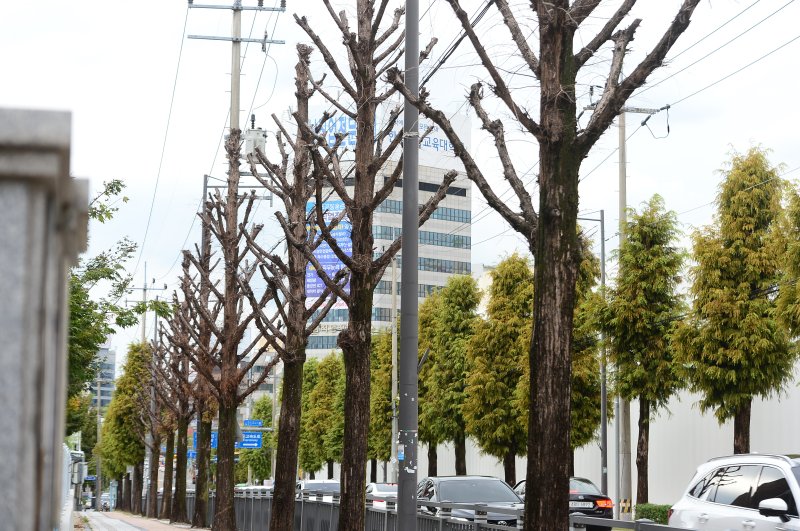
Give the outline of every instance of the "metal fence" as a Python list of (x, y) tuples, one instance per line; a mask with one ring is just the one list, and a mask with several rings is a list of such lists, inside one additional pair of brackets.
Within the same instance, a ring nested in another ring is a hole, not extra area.
[[(436, 511), (437, 515), (419, 514), (417, 521), (418, 531), (509, 531), (523, 528), (523, 508), (491, 508), (492, 513), (506, 515), (513, 525), (502, 525), (492, 524), (487, 521), (487, 506), (482, 504), (435, 503), (426, 501), (423, 506)], [(337, 531), (339, 512), (339, 496), (330, 492), (316, 491), (304, 491), (295, 502), (294, 531)], [(272, 508), (272, 491), (265, 487), (236, 488), (234, 503), (238, 531), (268, 531)], [(583, 531), (589, 526), (596, 530), (627, 529), (638, 531), (678, 531), (678, 528), (657, 524), (649, 520), (627, 521), (605, 519), (576, 514), (569, 516), (569, 531)], [(395, 502), (368, 495), (365, 519), (365, 531), (399, 531)], [(452, 517), (451, 512), (455, 508), (475, 511), (474, 521)], [(188, 491), (187, 496), (187, 513), (191, 519), (194, 510), (195, 500), (194, 492)], [(214, 492), (210, 492), (207, 519), (211, 523), (215, 504)]]

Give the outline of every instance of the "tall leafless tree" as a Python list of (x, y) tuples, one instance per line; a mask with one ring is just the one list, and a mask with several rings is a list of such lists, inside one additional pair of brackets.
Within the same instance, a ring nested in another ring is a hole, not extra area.
[[(213, 281), (209, 268), (201, 264), (201, 259), (185, 250), (184, 255), (198, 279), (187, 275), (189, 287), (185, 290), (194, 294), (184, 299), (188, 304), (188, 313), (180, 314), (196, 348), (186, 352), (198, 372), (206, 381), (219, 409), (216, 498), (212, 529), (225, 531), (237, 528), (234, 508), (234, 450), (237, 431), (237, 407), (262, 383), (277, 360), (268, 363), (262, 375), (243, 384), (254, 366), (268, 349), (268, 343), (258, 334), (246, 343), (242, 344), (245, 334), (257, 316), (250, 309), (245, 290), (255, 271), (255, 265), (247, 261), (249, 251), (245, 243), (246, 239), (256, 240), (260, 227), (247, 228), (256, 198), (255, 192), (240, 194), (241, 130), (232, 129), (225, 143), (229, 167), (226, 196), (215, 193), (202, 216), (212, 235), (219, 243), (223, 266), (222, 290)], [(221, 320), (200, 299), (200, 282), (210, 290), (210, 296), (221, 303)], [(265, 307), (273, 295), (267, 289), (258, 302), (261, 307)], [(201, 322), (210, 333), (208, 342), (200, 338)]]
[[(534, 138), (539, 144), (539, 206), (535, 210), (529, 190), (525, 187), (509, 153), (504, 122), (488, 114), (481, 82), (471, 86), (468, 101), (494, 142), (507, 181), (519, 202), (519, 210), (513, 209), (494, 192), (478, 164), (442, 112), (429, 103), (424, 89), (416, 99), (403, 85), (399, 69), (388, 73), (391, 80), (416, 107), (445, 130), (469, 175), (490, 205), (526, 240), (535, 259), (534, 331), (530, 351), (531, 378), (525, 530), (547, 531), (563, 528), (568, 503), (571, 334), (579, 253), (576, 225), (578, 205), (578, 176), (582, 160), (619, 113), (627, 99), (661, 65), (668, 51), (688, 26), (698, 0), (684, 0), (675, 17), (652, 50), (627, 76), (622, 75), (623, 60), (641, 20), (632, 20), (628, 26), (617, 30), (637, 0), (623, 0), (592, 38), (583, 37), (584, 47), (574, 50), (575, 35), (601, 4), (601, 0), (531, 0), (530, 9), (538, 30), (538, 52), (521, 27), (522, 14), (505, 0), (494, 1), (524, 67), (539, 83), (539, 120), (535, 119), (524, 106), (530, 91), (512, 90), (471, 23), (459, 0), (447, 0), (490, 78), (489, 89), (514, 118), (515, 126)], [(576, 77), (589, 60), (607, 50), (611, 54), (605, 89), (586, 126), (580, 129), (577, 118)]]
[[(402, 160), (381, 183), (375, 180), (402, 141), (402, 134), (389, 140), (402, 108), (397, 107), (389, 112), (386, 120), (376, 128), (377, 110), (397, 91), (379, 80), (402, 57), (404, 33), (399, 29), (404, 9), (396, 9), (389, 23), (383, 24), (390, 1), (356, 0), (356, 27), (352, 30), (346, 12), (336, 13), (329, 0), (322, 0), (325, 8), (341, 34), (346, 54), (346, 63), (343, 68), (325, 42), (311, 27), (306, 18), (295, 15), (295, 20), (320, 52), (342, 95), (337, 98), (319, 82), (312, 85), (337, 112), (355, 122), (356, 134), (353, 155), (340, 148), (347, 134), (337, 133), (332, 146), (325, 135), (316, 133), (308, 124), (299, 123), (314, 139), (311, 154), (316, 182), (315, 199), (315, 224), (324, 240), (349, 272), (349, 291), (345, 290), (327, 273), (313, 254), (305, 253), (328, 288), (346, 303), (349, 313), (348, 327), (339, 333), (337, 342), (344, 355), (346, 389), (345, 398), (344, 454), (341, 466), (342, 497), (338, 529), (342, 531), (360, 531), (364, 529), (365, 485), (369, 420), (372, 295), (387, 266), (400, 248), (401, 240), (397, 239), (375, 258), (373, 231), (373, 212), (392, 192), (402, 171)], [(344, 213), (351, 227), (351, 255), (345, 252), (343, 242), (337, 242), (331, 232), (341, 219), (326, 217), (323, 186), (331, 188), (344, 205)], [(443, 183), (420, 211), (419, 224), (426, 221), (457, 176), (456, 172), (448, 172), (443, 178)], [(287, 233), (290, 243), (297, 248), (305, 248), (307, 242)], [(421, 55), (424, 60), (432, 44)]]
[[(295, 487), (300, 431), (302, 382), (308, 336), (315, 330), (336, 300), (327, 289), (307, 306), (306, 285), (307, 254), (312, 253), (322, 240), (307, 231), (307, 205), (315, 190), (310, 151), (314, 138), (308, 129), (297, 127), (294, 139), (280, 120), (273, 114), (273, 118), (279, 129), (275, 137), (281, 161), (274, 163), (260, 149), (250, 156), (251, 172), (265, 188), (282, 201), (286, 214), (276, 213), (286, 237), (306, 244), (304, 249), (294, 245), (288, 246), (285, 259), (248, 238), (248, 245), (261, 266), (263, 277), (270, 290), (277, 295), (279, 324), (274, 317), (268, 317), (252, 292), (246, 286), (253, 310), (261, 315), (255, 320), (283, 363), (283, 378), (277, 452), (273, 501), (269, 528), (276, 531), (290, 531), (294, 524)], [(309, 67), (312, 48), (301, 43), (297, 46), (298, 60), (295, 79), (297, 108), (293, 115), (297, 123), (305, 124), (309, 123), (309, 101), (315, 90), (311, 85)], [(293, 155), (286, 148), (287, 142)], [(340, 278), (346, 275), (342, 270)]]

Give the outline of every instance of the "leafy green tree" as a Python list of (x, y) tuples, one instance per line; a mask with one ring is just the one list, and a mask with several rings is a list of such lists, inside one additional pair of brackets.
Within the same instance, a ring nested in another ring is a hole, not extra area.
[(318, 367), (319, 363), (316, 358), (310, 358), (305, 363), (303, 369), (302, 397), (301, 410), (301, 425), (298, 456), (298, 464), (301, 470), (309, 472), (312, 478), (314, 477), (314, 472), (322, 468), (324, 460), (318, 438), (315, 437), (306, 420), (312, 408), (311, 398), (311, 394), (316, 386), (318, 379)]
[(627, 400), (639, 399), (639, 410), (637, 456), (637, 503), (648, 503), (649, 422), (657, 409), (665, 406), (670, 398), (682, 385), (670, 340), (675, 323), (684, 308), (677, 291), (684, 254), (676, 245), (679, 232), (676, 214), (672, 211), (666, 211), (663, 199), (656, 194), (637, 212), (632, 210), (625, 229), (626, 238), (619, 251), (619, 270), (616, 285), (611, 291), (608, 309), (608, 330), (612, 349), (611, 354), (617, 370), (617, 387), (619, 394)]
[(467, 353), (467, 378), (463, 411), (467, 433), (475, 439), (483, 452), (503, 460), (505, 480), (510, 486), (516, 483), (515, 459), (517, 455), (526, 455), (527, 423), (520, 411), (521, 404), (515, 397), (515, 391), (522, 377), (530, 340), (530, 325), (533, 307), (533, 274), (529, 261), (515, 253), (499, 263), (491, 273), (492, 283), (490, 288), (486, 320), (479, 320), (475, 327), (475, 333), (469, 341)]
[(373, 333), (372, 340), (370, 416), (370, 431), (368, 439), (368, 458), (373, 460), (372, 474), (371, 481), (377, 481), (375, 466), (377, 461), (388, 461), (391, 456), (392, 413), (392, 334), (391, 327)]
[(457, 475), (466, 475), (466, 423), (462, 410), (465, 397), (467, 348), (478, 321), (477, 308), (480, 301), (480, 292), (474, 279), (468, 276), (452, 276), (440, 293), (440, 305), (436, 314), (434, 326), (435, 333), (430, 350), (436, 354), (431, 365), (429, 385), (426, 391), (426, 400), (420, 407), (426, 410), (425, 417), (431, 421), (429, 427), (436, 438), (454, 443), (455, 453), (455, 467)]
[(699, 404), (702, 411), (713, 410), (719, 423), (734, 418), (734, 453), (749, 453), (751, 403), (754, 396), (767, 397), (781, 390), (791, 377), (798, 351), (776, 314), (776, 301), (770, 295), (779, 280), (781, 254), (775, 251), (783, 185), (776, 168), (771, 167), (764, 149), (752, 148), (745, 154), (734, 154), (720, 187), (714, 224), (694, 233), (694, 258), (691, 317), (678, 332), (681, 361), (688, 366), (687, 373), (691, 389), (702, 395)]
[[(248, 467), (252, 468), (253, 477), (257, 484), (261, 484), (263, 480), (271, 477), (272, 473), (271, 461), (274, 448), (272, 441), (273, 439), (268, 432), (262, 432), (262, 448), (256, 449), (241, 449), (239, 464), (247, 470)], [(264, 395), (254, 403), (251, 418), (263, 421), (263, 427), (272, 427), (272, 397), (268, 395)]]
[[(434, 410), (426, 406), (428, 398), (428, 391), (432, 384), (432, 367), (436, 358), (433, 343), (436, 337), (435, 325), (437, 314), (441, 305), (440, 291), (435, 291), (428, 296), (418, 308), (418, 338), (419, 354), (422, 365), (419, 373), (418, 388), (419, 409), (418, 414), (419, 441), (427, 445), (428, 469), (428, 476), (437, 476), (438, 461), (437, 446), (444, 441), (440, 433), (434, 429), (437, 418)], [(422, 358), (427, 351), (427, 357), (423, 362)]]
[[(344, 376), (343, 361), (340, 354), (330, 353), (317, 364), (316, 381), (308, 396), (308, 409), (302, 413), (301, 457), (301, 464), (310, 465), (328, 463), (328, 476), (332, 477), (332, 467), (334, 462), (341, 460), (341, 435), (339, 430), (343, 428), (343, 406)], [(320, 467), (315, 469), (305, 468), (307, 472), (316, 472)]]
[[(110, 477), (121, 477), (128, 466), (141, 467), (145, 453), (145, 446), (142, 437), (145, 431), (142, 412), (142, 408), (149, 406), (148, 400), (142, 398), (147, 396), (145, 385), (150, 381), (149, 365), (151, 353), (148, 344), (134, 343), (129, 346), (122, 374), (117, 380), (114, 394), (108, 408), (101, 432), (102, 438), (99, 449), (103, 462), (104, 469)], [(133, 496), (131, 510), (137, 512), (141, 500)], [(132, 487), (134, 491), (141, 492), (141, 483)]]

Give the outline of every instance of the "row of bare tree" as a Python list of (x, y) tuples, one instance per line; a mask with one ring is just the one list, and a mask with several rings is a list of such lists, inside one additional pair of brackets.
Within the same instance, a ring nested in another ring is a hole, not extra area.
[[(185, 252), (181, 292), (174, 297), (174, 315), (168, 322), (153, 360), (154, 400), (172, 411), (177, 423), (178, 471), (185, 471), (186, 427), (193, 413), (199, 416), (197, 502), (193, 523), (200, 526), (206, 509), (211, 418), (218, 411), (219, 429), (214, 530), (234, 530), (233, 481), (237, 408), (279, 361), (284, 365), (271, 531), (292, 530), (299, 433), (302, 372), (308, 338), (338, 298), (349, 310), (348, 326), (338, 336), (346, 373), (344, 455), (341, 469), (342, 497), (338, 530), (364, 530), (365, 487), (369, 415), (372, 294), (385, 269), (401, 247), (400, 238), (376, 254), (372, 230), (373, 213), (394, 189), (403, 169), (402, 158), (388, 177), (376, 178), (401, 144), (402, 135), (391, 136), (402, 108), (393, 108), (383, 123), (376, 127), (377, 111), (399, 92), (447, 134), (468, 175), (488, 202), (527, 242), (536, 262), (534, 329), (530, 352), (531, 383), (525, 530), (551, 531), (563, 527), (567, 512), (571, 333), (579, 252), (577, 236), (578, 178), (581, 162), (633, 93), (661, 63), (687, 25), (699, 0), (685, 0), (651, 52), (624, 77), (623, 62), (640, 20), (618, 30), (637, 0), (622, 0), (580, 50), (572, 48), (581, 27), (601, 5), (601, 0), (533, 0), (527, 16), (504, 0), (493, 0), (517, 52), (520, 66), (539, 82), (536, 89), (512, 90), (458, 0), (447, 0), (486, 72), (491, 95), (484, 94), (482, 83), (474, 84), (466, 97), (495, 146), (505, 178), (519, 201), (518, 209), (501, 200), (488, 182), (480, 163), (443, 113), (430, 101), (424, 89), (418, 98), (404, 84), (403, 72), (395, 66), (403, 55), (402, 6), (388, 16), (390, 0), (355, 0), (355, 21), (323, 0), (326, 10), (342, 36), (342, 61), (302, 15), (294, 18), (323, 58), (327, 71), (316, 79), (311, 70), (312, 46), (299, 44), (295, 80), (296, 107), (291, 125), (272, 115), (277, 127), (274, 151), (248, 154), (249, 170), (284, 206), (276, 215), (288, 246), (284, 256), (260, 241), (261, 225), (252, 223), (255, 192), (240, 191), (241, 131), (231, 130), (225, 146), (229, 164), (227, 191), (205, 197), (202, 243), (194, 252)], [(507, 145), (507, 123), (490, 115), (485, 101), (491, 97), (511, 114), (511, 127), (534, 139), (539, 146), (538, 209), (521, 179)], [(578, 128), (575, 88), (578, 73), (591, 59), (604, 54), (610, 57), (605, 90), (586, 127)], [(347, 133), (337, 133), (331, 143), (324, 124), (337, 114), (357, 123), (354, 150), (345, 149)], [(457, 174), (443, 173), (439, 189), (419, 211), (420, 225), (429, 218)], [(313, 253), (321, 245), (327, 245), (345, 267), (337, 274), (328, 274)], [(322, 296), (310, 301), (306, 296), (306, 271), (310, 264), (326, 285)], [(160, 414), (149, 417), (151, 463), (158, 463)], [(316, 127), (310, 124), (309, 102), (318, 94), (330, 107)], [(257, 380), (245, 379), (269, 348), (277, 353)], [(352, 230), (346, 246), (332, 235), (345, 218)], [(176, 495), (170, 512), (174, 520), (186, 521), (185, 504)], [(344, 204), (343, 213), (330, 217), (324, 202), (333, 195)], [(538, 90), (538, 120), (525, 106), (535, 100), (528, 91)], [(536, 40), (524, 34), (522, 20), (535, 26)], [(185, 490), (185, 474), (178, 473), (174, 491)], [(424, 62), (435, 44), (433, 40), (419, 56)], [(149, 514), (155, 513), (154, 493), (151, 489)], [(256, 296), (255, 282), (266, 285), (262, 294)], [(259, 331), (243, 345), (248, 329)], [(328, 73), (334, 84), (323, 84)]]

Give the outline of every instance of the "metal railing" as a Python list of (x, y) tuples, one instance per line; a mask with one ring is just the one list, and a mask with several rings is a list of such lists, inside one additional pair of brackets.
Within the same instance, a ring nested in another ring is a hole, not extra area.
[[(508, 521), (507, 526), (488, 522), (489, 508), (484, 504), (439, 503), (427, 501), (417, 501), (421, 509), (417, 519), (418, 531), (507, 531), (523, 528), (523, 507), (511, 508), (491, 507), (492, 519)], [(337, 531), (339, 514), (339, 494), (326, 491), (302, 491), (295, 501), (294, 531)], [(268, 531), (272, 508), (272, 490), (266, 487), (236, 488), (234, 502), (238, 531)], [(630, 529), (636, 531), (679, 531), (679, 528), (658, 524), (648, 520), (628, 521), (614, 520), (574, 514), (569, 516), (569, 531), (584, 531), (588, 525), (595, 529)], [(365, 522), (365, 531), (399, 531), (395, 501), (381, 496), (367, 495)], [(195, 501), (194, 492), (188, 491), (187, 496), (187, 513), (192, 517)], [(212, 520), (215, 502), (214, 492), (209, 493), (208, 522)], [(453, 516), (454, 509), (471, 511), (469, 519)]]

